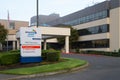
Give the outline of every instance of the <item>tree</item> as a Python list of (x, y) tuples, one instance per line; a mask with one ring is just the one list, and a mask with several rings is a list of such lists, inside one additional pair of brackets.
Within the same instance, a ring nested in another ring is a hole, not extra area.
[[(71, 29), (71, 35), (69, 39), (70, 50), (72, 47), (72, 43), (73, 43), (77, 41), (78, 41), (79, 35), (77, 30), (73, 28), (71, 28), (73, 27), (69, 25), (65, 25), (59, 24), (61, 25), (57, 25), (58, 27), (63, 26), (61, 27), (66, 27), (67, 29), (67, 27)], [(65, 43), (65, 37), (60, 37), (58, 38), (57, 38), (59, 43), (62, 45), (66, 44)]]
[(8, 32), (7, 29), (5, 29), (3, 25), (0, 24), (0, 43), (4, 43)]

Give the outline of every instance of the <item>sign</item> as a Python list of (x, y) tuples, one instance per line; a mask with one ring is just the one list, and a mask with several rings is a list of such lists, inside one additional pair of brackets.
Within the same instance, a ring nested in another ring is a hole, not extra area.
[(41, 33), (40, 28), (32, 27), (21, 27), (20, 30), (20, 37), (21, 51), (21, 63), (36, 62), (40, 62), (42, 60), (41, 57), (41, 35), (40, 31)]

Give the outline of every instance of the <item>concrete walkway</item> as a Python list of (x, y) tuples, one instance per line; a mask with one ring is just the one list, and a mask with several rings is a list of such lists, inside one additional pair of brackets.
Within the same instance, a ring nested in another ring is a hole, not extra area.
[(20, 76), (18, 75), (12, 75), (4, 74), (0, 74), (0, 80), (7, 80), (11, 78), (18, 77)]

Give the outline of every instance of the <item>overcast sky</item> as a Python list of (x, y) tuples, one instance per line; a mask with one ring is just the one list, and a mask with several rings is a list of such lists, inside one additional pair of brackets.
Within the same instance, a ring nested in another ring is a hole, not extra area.
[[(85, 8), (86, 7), (87, 7), (100, 2), (104, 1), (106, 0), (39, 0), (39, 14), (48, 15), (54, 13), (60, 14), (60, 16), (64, 16), (68, 14), (72, 13)], [(9, 16), (11, 20), (17, 20), (30, 21), (30, 18), (35, 15), (36, 15), (36, 0), (0, 0), (0, 19), (7, 19), (8, 13), (9, 10)]]

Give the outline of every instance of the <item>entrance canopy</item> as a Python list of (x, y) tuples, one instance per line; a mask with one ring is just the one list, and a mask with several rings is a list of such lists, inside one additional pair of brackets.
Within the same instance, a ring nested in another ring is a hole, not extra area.
[[(44, 48), (46, 51), (46, 40), (52, 38), (60, 37), (61, 36), (65, 36), (65, 52), (68, 53), (69, 53), (69, 40), (70, 32), (70, 28), (54, 27), (45, 27), (39, 26), (39, 27), (41, 30), (42, 38), (44, 42)], [(19, 38), (20, 38), (20, 34), (19, 31), (16, 33), (16, 37)], [(36, 27), (35, 25), (34, 27)]]

